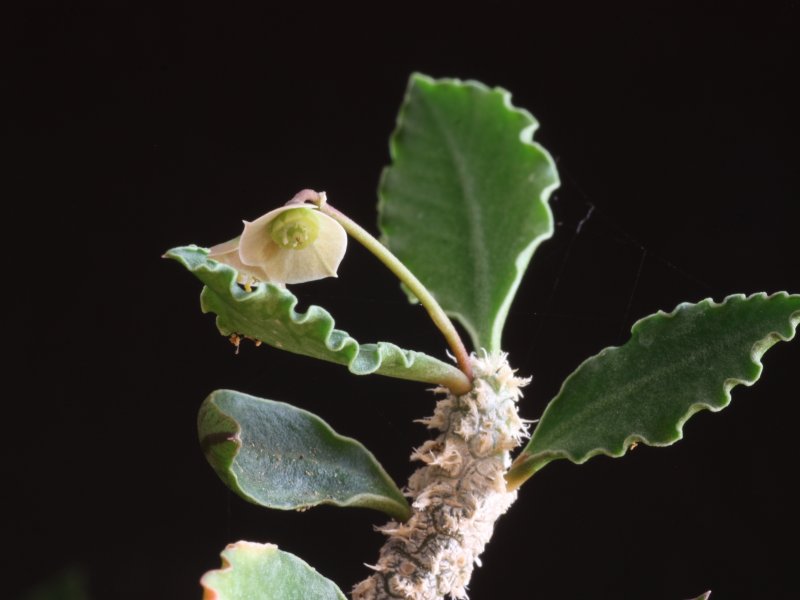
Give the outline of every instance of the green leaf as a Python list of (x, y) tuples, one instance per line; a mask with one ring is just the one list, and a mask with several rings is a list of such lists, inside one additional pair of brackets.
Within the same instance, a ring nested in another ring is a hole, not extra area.
[(315, 569), (293, 554), (279, 550), (276, 545), (241, 541), (234, 544), (229, 544), (221, 554), (223, 568), (207, 572), (201, 579), (201, 584), (204, 589), (203, 600), (346, 600), (345, 596), (333, 582), (319, 574)]
[(357, 441), (337, 434), (327, 423), (314, 414), (287, 404), (255, 397), (231, 390), (217, 390), (207, 397), (200, 409), (198, 419), (198, 432), (205, 455), (216, 472), (231, 489), (243, 498), (253, 503), (276, 509), (302, 509), (321, 504), (374, 508), (404, 522), (411, 514), (408, 504), (401, 492), (369, 451)]
[(477, 349), (500, 350), (502, 328), (518, 284), (537, 245), (552, 235), (554, 221), (546, 200), (560, 182), (551, 156), (531, 138), (539, 123), (526, 111), (512, 106), (509, 93), (501, 88), (490, 89), (476, 81), (435, 80), (416, 73), (411, 78), (390, 144), (392, 165), (385, 169), (380, 186), (379, 222), (384, 242), (432, 293), (447, 313), (457, 318), (468, 330)]
[(734, 295), (719, 304), (707, 299), (697, 304), (682, 303), (670, 314), (659, 312), (634, 323), (631, 339), (623, 346), (607, 348), (584, 362), (566, 380), (557, 396), (549, 403), (529, 443), (515, 462), (506, 479), (514, 488), (553, 459), (565, 458), (579, 465), (599, 453), (618, 458), (636, 441), (655, 446), (670, 445), (681, 438), (683, 424), (695, 413), (704, 409), (719, 411), (730, 403), (730, 389), (739, 384), (752, 385), (762, 372), (761, 358), (765, 351), (779, 340), (787, 341), (793, 338), (800, 316), (800, 296), (781, 292), (770, 296), (763, 293), (750, 296)]
[(334, 320), (325, 309), (313, 305), (304, 313), (295, 312), (297, 298), (287, 289), (268, 284), (260, 285), (252, 292), (245, 291), (236, 282), (237, 273), (233, 268), (209, 258), (207, 249), (192, 246), (173, 248), (164, 255), (179, 262), (205, 284), (201, 297), (202, 312), (214, 312), (217, 316), (216, 323), (219, 330), (225, 336), (237, 335), (249, 338), (283, 350), (344, 365), (355, 375), (364, 375), (374, 373), (429, 383), (446, 385), (455, 381), (463, 383), (465, 376), (456, 367), (422, 353), (403, 349), (386, 342), (361, 345), (344, 331), (334, 329)]

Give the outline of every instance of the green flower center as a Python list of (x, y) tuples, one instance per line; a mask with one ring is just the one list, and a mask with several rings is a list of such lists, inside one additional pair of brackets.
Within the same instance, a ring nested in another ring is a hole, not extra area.
[(319, 216), (316, 210), (307, 208), (297, 208), (283, 211), (269, 224), (268, 229), (271, 239), (283, 249), (301, 250), (306, 248), (316, 241), (319, 233)]

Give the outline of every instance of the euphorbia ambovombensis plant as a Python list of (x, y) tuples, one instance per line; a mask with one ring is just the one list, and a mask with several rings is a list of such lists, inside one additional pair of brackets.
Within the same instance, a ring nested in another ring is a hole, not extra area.
[[(511, 106), (509, 93), (480, 84), (413, 75), (391, 141), (392, 163), (382, 175), (378, 206), (382, 243), (331, 205), (323, 191), (303, 190), (288, 202), (246, 225), (240, 237), (212, 248), (180, 247), (167, 252), (203, 282), (202, 310), (217, 314), (216, 324), (222, 335), (345, 365), (355, 375), (379, 374), (433, 384), (439, 401), (424, 422), (436, 435), (413, 451), (411, 458), (421, 463), (402, 492), (363, 444), (338, 434), (318, 416), (291, 405), (230, 390), (214, 390), (199, 409), (199, 436), (208, 460), (224, 482), (245, 500), (275, 509), (303, 509), (320, 504), (368, 507), (385, 512), (391, 519), (380, 528), (387, 538), (369, 574), (351, 594), (356, 600), (464, 598), (473, 569), (492, 534), (495, 522), (516, 501), (518, 487), (550, 462), (563, 458), (580, 465), (599, 453), (618, 458), (636, 443), (667, 446), (681, 438), (683, 424), (699, 409), (720, 410), (729, 404), (731, 387), (753, 384), (761, 374), (761, 355), (776, 342), (792, 339), (800, 317), (800, 294), (733, 295), (718, 303), (709, 299), (645, 317), (633, 325), (630, 339), (621, 347), (609, 347), (582, 363), (565, 381), (532, 430), (518, 414), (517, 401), (529, 380), (516, 374), (501, 346), (502, 332), (512, 299), (535, 249), (554, 232), (548, 198), (559, 182), (553, 159), (531, 138), (538, 124), (528, 112)], [(350, 236), (365, 246), (399, 278), (410, 300), (422, 304), (447, 340), (456, 364), (385, 342), (362, 344), (335, 327), (331, 314), (316, 305), (297, 313), (297, 298), (285, 286), (335, 275)], [(206, 599), (344, 599), (341, 589), (297, 557), (270, 544), (236, 542), (222, 551), (223, 567), (202, 577)], [(475, 351), (468, 351), (447, 315), (455, 317), (469, 333)]]

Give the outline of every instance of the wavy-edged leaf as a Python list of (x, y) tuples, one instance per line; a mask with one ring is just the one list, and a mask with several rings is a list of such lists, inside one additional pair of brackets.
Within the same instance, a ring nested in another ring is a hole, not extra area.
[(499, 351), (503, 325), (521, 278), (538, 244), (552, 235), (554, 221), (546, 200), (559, 183), (555, 165), (549, 153), (531, 139), (539, 123), (527, 111), (511, 106), (510, 93), (500, 88), (491, 89), (476, 81), (437, 80), (415, 73), (410, 80), (390, 144), (392, 164), (384, 170), (380, 186), (379, 223), (385, 244), (412, 270), (448, 313), (457, 318), (469, 332), (476, 347)]
[(512, 486), (518, 485), (551, 460), (564, 458), (579, 464), (598, 454), (620, 457), (635, 441), (654, 446), (670, 445), (681, 438), (683, 424), (698, 410), (718, 411), (729, 405), (731, 388), (739, 384), (751, 385), (759, 378), (762, 368), (760, 360), (765, 351), (778, 341), (792, 340), (800, 317), (800, 296), (782, 292), (769, 296), (763, 294), (729, 296), (720, 304), (707, 299), (696, 304), (682, 303), (670, 314), (659, 312), (634, 323), (631, 339), (623, 346), (607, 348), (584, 362), (565, 381), (560, 391), (547, 407), (527, 446), (516, 460), (507, 478)]
[(270, 284), (260, 285), (249, 293), (236, 283), (237, 271), (208, 257), (208, 250), (194, 246), (173, 248), (164, 255), (179, 262), (205, 284), (201, 297), (201, 307), (204, 312), (214, 312), (217, 316), (216, 325), (224, 336), (237, 335), (253, 339), (283, 350), (344, 365), (355, 375), (364, 375), (373, 373), (436, 384), (469, 386), (466, 376), (454, 366), (420, 352), (405, 350), (393, 344), (382, 342), (361, 345), (345, 332), (334, 328), (334, 319), (325, 309), (313, 305), (304, 313), (295, 311), (298, 300), (289, 290)]
[(275, 509), (302, 509), (321, 504), (364, 507), (382, 511), (397, 519), (406, 520), (411, 512), (403, 495), (372, 454), (356, 440), (339, 435), (324, 421), (316, 415), (288, 404), (259, 398), (231, 390), (217, 390), (208, 396), (201, 406), (198, 417), (198, 432), (205, 455), (216, 472), (233, 491), (250, 502)]
[(221, 554), (222, 568), (207, 572), (201, 579), (205, 600), (346, 600), (345, 596), (333, 582), (321, 575), (303, 560), (292, 554), (278, 549), (277, 545), (240, 541), (233, 544), (229, 544)]

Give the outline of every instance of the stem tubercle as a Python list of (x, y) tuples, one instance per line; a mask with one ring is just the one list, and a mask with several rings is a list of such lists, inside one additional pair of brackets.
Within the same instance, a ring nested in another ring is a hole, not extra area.
[(302, 190), (291, 202), (301, 203), (310, 202), (317, 206), (321, 212), (336, 220), (352, 238), (360, 243), (383, 263), (412, 292), (427, 311), (433, 322), (442, 333), (455, 357), (458, 366), (465, 376), (467, 380), (444, 382), (455, 394), (464, 394), (472, 388), (473, 374), (468, 352), (453, 323), (429, 291), (403, 263), (373, 236), (354, 221), (328, 203), (324, 192), (311, 192), (311, 190)]

